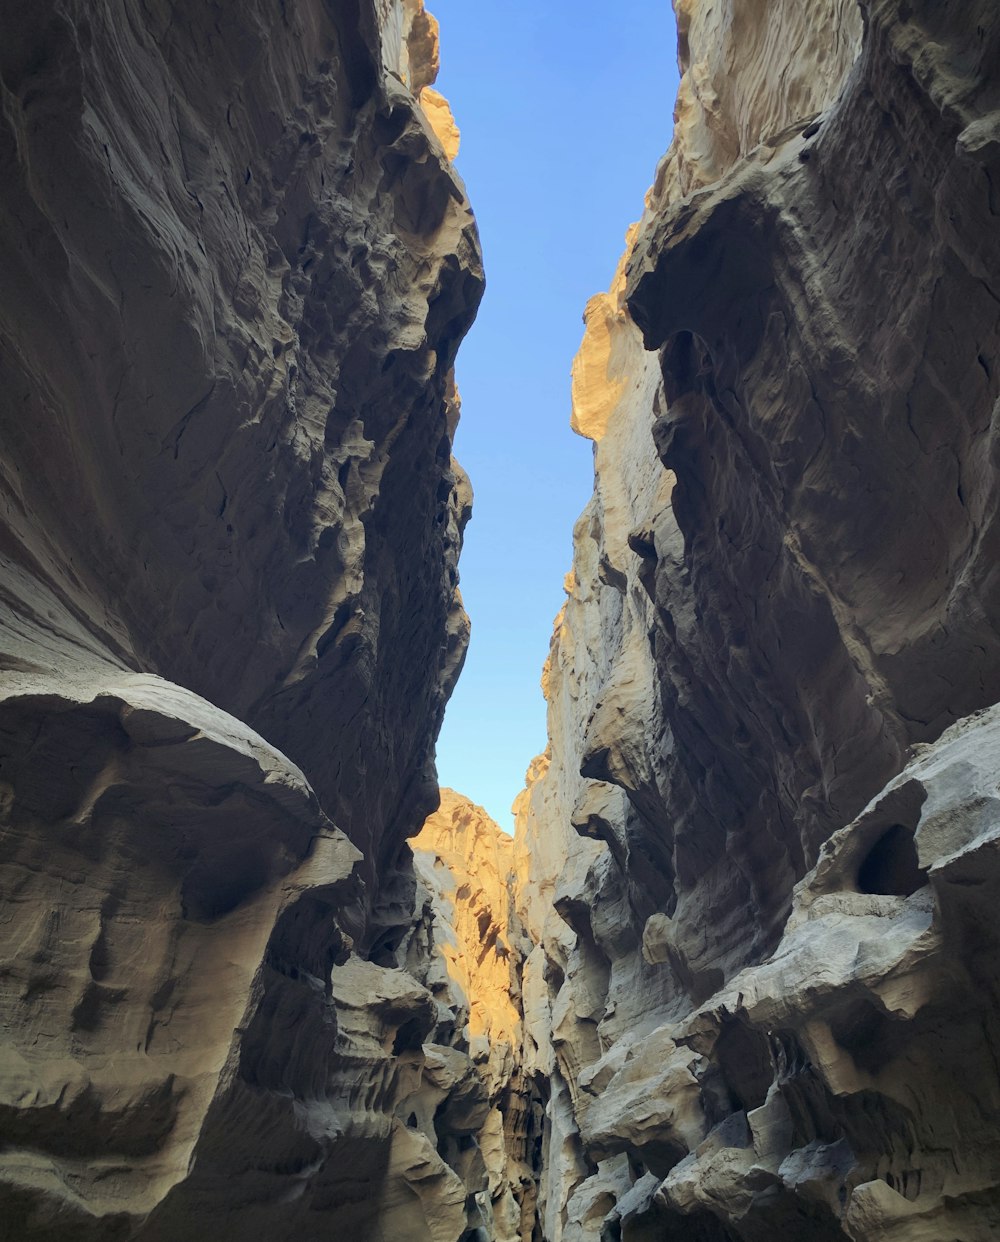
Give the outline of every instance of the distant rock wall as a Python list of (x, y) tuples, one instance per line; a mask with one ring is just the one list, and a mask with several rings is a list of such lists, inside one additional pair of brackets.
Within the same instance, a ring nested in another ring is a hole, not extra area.
[[(541, 1088), (522, 1072), (523, 1016), (521, 991), (524, 962), (530, 947), (513, 905), (518, 878), (513, 839), (499, 828), (479, 806), (448, 789), (441, 790), (441, 808), (427, 820), (412, 845), (424, 897), (422, 912), (406, 951), (405, 965), (433, 993), (439, 1014), (433, 1045), (426, 1045), (429, 1064), (440, 1058), (443, 1083), (457, 1076), (472, 1083), (460, 1107), (439, 1108), (440, 1092), (432, 1089), (427, 1113), (433, 1116), (439, 1144), (453, 1167), (463, 1166), (470, 1207), (468, 1228), (495, 1242), (532, 1242), (538, 1177), (537, 1149), (543, 1125)], [(433, 1089), (439, 1084), (426, 1074)]]
[(468, 638), (455, 567), (472, 493), (450, 450), (457, 413), (451, 365), (483, 289), (478, 240), (463, 188), (418, 98), (436, 75), (436, 27), (418, 2), (303, 0), (223, 6), (177, 0), (43, 0), (0, 7), (0, 900), (0, 1211), (6, 1236), (19, 1239), (308, 1239), (343, 1234), (454, 1241), (466, 1226), (465, 1186), (432, 1137), (397, 1116), (426, 1073), (422, 1042), (438, 1020), (432, 994), (397, 966), (395, 952), (412, 927), (416, 886), (407, 839), (437, 802), (433, 741)]
[(550, 739), (519, 802), (517, 848), (531, 859), (518, 899), (521, 920), (537, 942), (523, 974), (527, 1054), (551, 1077), (540, 1191), (541, 1235), (549, 1242), (667, 1239), (985, 1242), (1000, 1230), (1000, 1080), (996, 1067), (995, 797), (1000, 781), (993, 706), (1000, 698), (997, 430), (1000, 400), (1000, 20), (992, 3), (873, 0), (677, 2), (682, 71), (676, 132), (610, 292), (591, 301), (574, 378), (574, 426), (595, 441), (595, 494), (576, 527), (574, 562), (545, 673)]

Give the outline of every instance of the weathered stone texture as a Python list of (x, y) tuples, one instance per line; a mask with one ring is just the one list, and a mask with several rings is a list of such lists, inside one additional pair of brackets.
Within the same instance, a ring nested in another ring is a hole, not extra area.
[(391, 956), (413, 919), (414, 879), (406, 840), (437, 802), (432, 743), (468, 637), (455, 566), (472, 493), (449, 448), (458, 411), (450, 369), (482, 290), (478, 240), (463, 188), (416, 99), (436, 73), (436, 28), (418, 3), (288, 0), (280, 5), (45, 1), (0, 6), (0, 649), (0, 991), (2, 995), (0, 1214), (11, 1238), (327, 1238), (332, 1217), (354, 1235), (453, 1241), (465, 1226), (465, 1189), (426, 1131), (412, 1132), (395, 1112), (422, 1081), (422, 1039), (435, 1024), (434, 1000)]
[(526, 1030), (552, 1080), (540, 1197), (546, 1239), (984, 1239), (996, 1236), (1000, 1200), (995, 1015), (989, 833), (997, 780), (992, 716), (971, 716), (1000, 699), (996, 419), (1000, 402), (1000, 21), (992, 4), (821, 0), (808, 4), (692, 3), (677, 4), (683, 72), (675, 134), (611, 292), (592, 301), (574, 379), (574, 426), (595, 440), (595, 495), (575, 530), (575, 558), (546, 673), (550, 739), (521, 799), (518, 835), (533, 857), (521, 915), (540, 943), (524, 974)]
[(591, 300), (573, 379), (573, 427), (594, 441), (595, 492), (574, 532), (574, 561), (543, 677), (551, 735), (519, 800), (513, 845), (472, 802), (436, 787), (433, 742), (468, 639), (456, 565), (472, 492), (450, 449), (459, 407), (451, 367), (483, 288), (475, 226), (452, 162), (459, 135), (435, 82), (438, 30), (419, 0), (250, 0), (236, 8), (184, 0), (0, 0), (0, 1032), (0, 1215), (15, 1239), (306, 1241), (342, 1234), (366, 1242), (985, 1242), (1000, 1235), (1000, 1050), (997, 1045), (1000, 548), (1000, 18), (989, 0), (677, 0), (682, 76), (675, 134), (609, 291)]
[[(536, 1142), (542, 1132), (540, 1085), (523, 1072), (522, 978), (525, 959), (531, 947), (516, 915), (514, 895), (519, 881), (513, 839), (502, 831), (479, 806), (448, 789), (441, 790), (441, 808), (428, 819), (412, 843), (417, 873), (425, 893), (423, 917), (406, 949), (406, 965), (434, 995), (439, 1015), (434, 1045), (427, 1045), (429, 1067), (440, 1056), (443, 1074), (467, 1076), (472, 1083), (463, 1108), (439, 1109), (435, 1116), (439, 1146), (458, 1169), (465, 1150), (466, 1187), (470, 1197), (469, 1230), (482, 1229), (496, 1242), (532, 1242), (538, 1177)], [(435, 1107), (440, 1096), (432, 1069), (424, 1072)]]

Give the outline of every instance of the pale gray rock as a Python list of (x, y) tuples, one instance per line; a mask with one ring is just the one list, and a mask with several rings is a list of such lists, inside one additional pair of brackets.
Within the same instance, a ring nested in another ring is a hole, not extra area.
[(436, 72), (436, 28), (415, 0), (224, 4), (50, 1), (0, 4), (0, 682), (0, 1116), (0, 1215), (12, 1239), (326, 1239), (331, 1231), (453, 1242), (465, 1228), (465, 1182), (438, 1152), (432, 1128), (415, 1133), (398, 1114), (422, 1083), (423, 1047), (437, 1020), (432, 996), (393, 960), (412, 919), (415, 884), (407, 840), (437, 802), (433, 742), (469, 636), (455, 569), (472, 493), (450, 450), (458, 412), (451, 365), (483, 289), (477, 235), (463, 188), (417, 98)]
[[(996, 982), (989, 834), (997, 781), (989, 710), (1000, 698), (996, 419), (1000, 398), (1000, 248), (997, 231), (1000, 24), (993, 4), (826, 0), (807, 3), (677, 3), (682, 78), (674, 136), (610, 292), (591, 301), (574, 378), (574, 426), (595, 441), (595, 492), (574, 533), (574, 565), (546, 668), (550, 745), (530, 771), (517, 831), (533, 862), (518, 902), (538, 942), (526, 1049), (553, 1077), (549, 1140), (559, 1151), (541, 1170), (544, 1238), (685, 1238), (701, 1242), (992, 1238), (1000, 1228), (998, 1080), (992, 1053)], [(637, 1192), (610, 1190), (598, 1167), (625, 1156)], [(618, 1199), (602, 1223), (589, 1212), (603, 1188)]]

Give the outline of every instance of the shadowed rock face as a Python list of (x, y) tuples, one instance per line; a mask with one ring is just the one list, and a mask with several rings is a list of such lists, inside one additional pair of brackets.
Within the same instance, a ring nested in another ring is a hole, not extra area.
[(316, 0), (232, 6), (119, 2), (4, 5), (0, 54), (0, 442), (0, 989), (2, 993), (0, 1212), (15, 1238), (325, 1238), (333, 1211), (341, 1228), (449, 1240), (465, 1227), (464, 1188), (425, 1132), (409, 1132), (394, 1112), (422, 1079), (421, 1041), (436, 1021), (431, 997), (391, 956), (412, 920), (414, 879), (406, 840), (437, 801), (432, 745), (468, 636), (455, 565), (472, 494), (449, 449), (458, 411), (450, 369), (482, 290), (477, 237), (463, 189), (416, 99), (436, 72), (436, 27), (420, 5)]
[[(384, 835), (394, 848), (393, 817), (420, 822), (433, 786), (424, 734), (396, 727), (405, 714), (428, 721), (441, 711), (439, 684), (421, 671), (447, 663), (440, 648), (453, 599), (455, 547), (448, 414), (451, 363), (480, 293), (477, 242), (464, 195), (406, 89), (381, 69), (379, 33), (365, 5), (287, 5), (275, 24), (263, 7), (223, 13), (203, 6), (41, 6), (5, 16), (4, 231), (3, 383), (8, 556), (33, 580), (40, 582), (116, 662), (173, 679), (262, 730), (311, 773), (333, 815), (376, 867)], [(364, 793), (349, 746), (385, 771), (408, 772), (409, 789), (384, 781)], [(412, 640), (413, 661), (390, 660), (387, 653)]]
[(521, 799), (518, 835), (533, 859), (519, 901), (540, 947), (525, 966), (525, 1026), (553, 1073), (540, 1201), (546, 1239), (985, 1239), (996, 1235), (1000, 1209), (994, 974), (989, 833), (997, 781), (992, 715), (970, 716), (1000, 700), (996, 419), (1000, 389), (1000, 20), (987, 3), (701, 4), (677, 3), (683, 71), (675, 134), (611, 292), (592, 301), (575, 377), (575, 427), (595, 440), (595, 495), (575, 529), (575, 558), (546, 673), (550, 740)]
[[(656, 216), (632, 261), (630, 307), (650, 346), (661, 347), (668, 408), (653, 426), (659, 457), (678, 477), (672, 508), (684, 544), (685, 584), (659, 562), (651, 572), (660, 630), (658, 659), (679, 662), (706, 702), (665, 706), (678, 751), (675, 775), (705, 809), (690, 833), (717, 849), (767, 853), (748, 860), (749, 902), (765, 946), (787, 899), (787, 878), (813, 862), (818, 844), (874, 793), (911, 742), (936, 737), (953, 719), (998, 698), (997, 602), (993, 585), (996, 480), (990, 445), (997, 380), (996, 252), (987, 243), (994, 217), (987, 153), (969, 149), (996, 84), (982, 81), (996, 37), (992, 21), (979, 37), (972, 9), (950, 19), (956, 31), (935, 52), (932, 32), (878, 4), (870, 9), (862, 51), (839, 96), (801, 132), (753, 150), (724, 178)], [(850, 198), (850, 229), (845, 229), (844, 194)], [(713, 742), (711, 766), (700, 738)]]

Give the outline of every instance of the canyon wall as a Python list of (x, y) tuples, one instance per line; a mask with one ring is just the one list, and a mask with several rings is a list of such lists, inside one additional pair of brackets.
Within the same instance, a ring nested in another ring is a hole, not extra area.
[(445, 1073), (422, 1049), (440, 1019), (434, 994), (401, 968), (401, 944), (413, 934), (417, 885), (407, 840), (437, 803), (433, 742), (468, 639), (455, 568), (472, 492), (450, 449), (458, 411), (451, 366), (483, 289), (478, 239), (463, 187), (448, 161), (458, 138), (445, 103), (431, 88), (437, 66), (436, 25), (417, 0), (254, 0), (234, 6), (160, 0), (3, 4), (0, 50), (0, 559), (0, 1210), (5, 1236), (18, 1239), (327, 1238), (331, 1233), (453, 1242), (467, 1227), (467, 1177), (445, 1159), (432, 1115), (409, 1127), (407, 1103)]
[(524, 967), (525, 1069), (549, 1080), (539, 1197), (540, 1234), (549, 1242), (680, 1240), (853, 1239), (857, 1242), (985, 1242), (1000, 1232), (1000, 1078), (997, 1067), (997, 708), (1000, 697), (1000, 597), (997, 579), (1000, 345), (1000, 18), (987, 0), (676, 1), (682, 72), (674, 136), (610, 291), (591, 300), (574, 377), (574, 427), (594, 441), (595, 494), (574, 530), (574, 562), (544, 675), (550, 745), (532, 765), (518, 808), (517, 850), (531, 856), (517, 911), (536, 944)]
[(464, 1164), (472, 1206), (468, 1227), (483, 1231), (469, 1236), (494, 1242), (530, 1242), (534, 1234), (540, 1143), (543, 1126), (543, 1095), (521, 1066), (524, 1031), (521, 993), (524, 961), (532, 949), (517, 915), (514, 899), (524, 861), (516, 857), (513, 839), (499, 828), (481, 808), (450, 789), (441, 790), (441, 808), (427, 820), (412, 846), (424, 897), (421, 916), (406, 947), (405, 965), (433, 994), (439, 1011), (438, 1046), (424, 1048), (430, 1057), (440, 1056), (471, 1085), (459, 1111), (451, 1101), (435, 1120), (439, 1139), (451, 1129), (445, 1142), (459, 1145), (455, 1157), (445, 1148), (451, 1166)]
[(513, 843), (468, 799), (437, 791), (433, 744), (469, 638), (456, 569), (472, 491), (450, 448), (459, 412), (452, 363), (483, 292), (478, 236), (453, 159), (459, 134), (435, 83), (438, 28), (419, 0), (250, 0), (237, 8), (175, 0), (6, 0), (0, 49), (0, 1131), (0, 1220), (15, 1240), (357, 1239), (361, 1242), (986, 1242), (1000, 1234), (1000, 1095), (996, 910), (1000, 904), (1000, 492), (1000, 22), (992, 0), (676, 0), (682, 71), (674, 137), (609, 290), (591, 300), (573, 378), (573, 427), (594, 442), (595, 494), (574, 530), (574, 562), (543, 675), (550, 743), (530, 767)]

